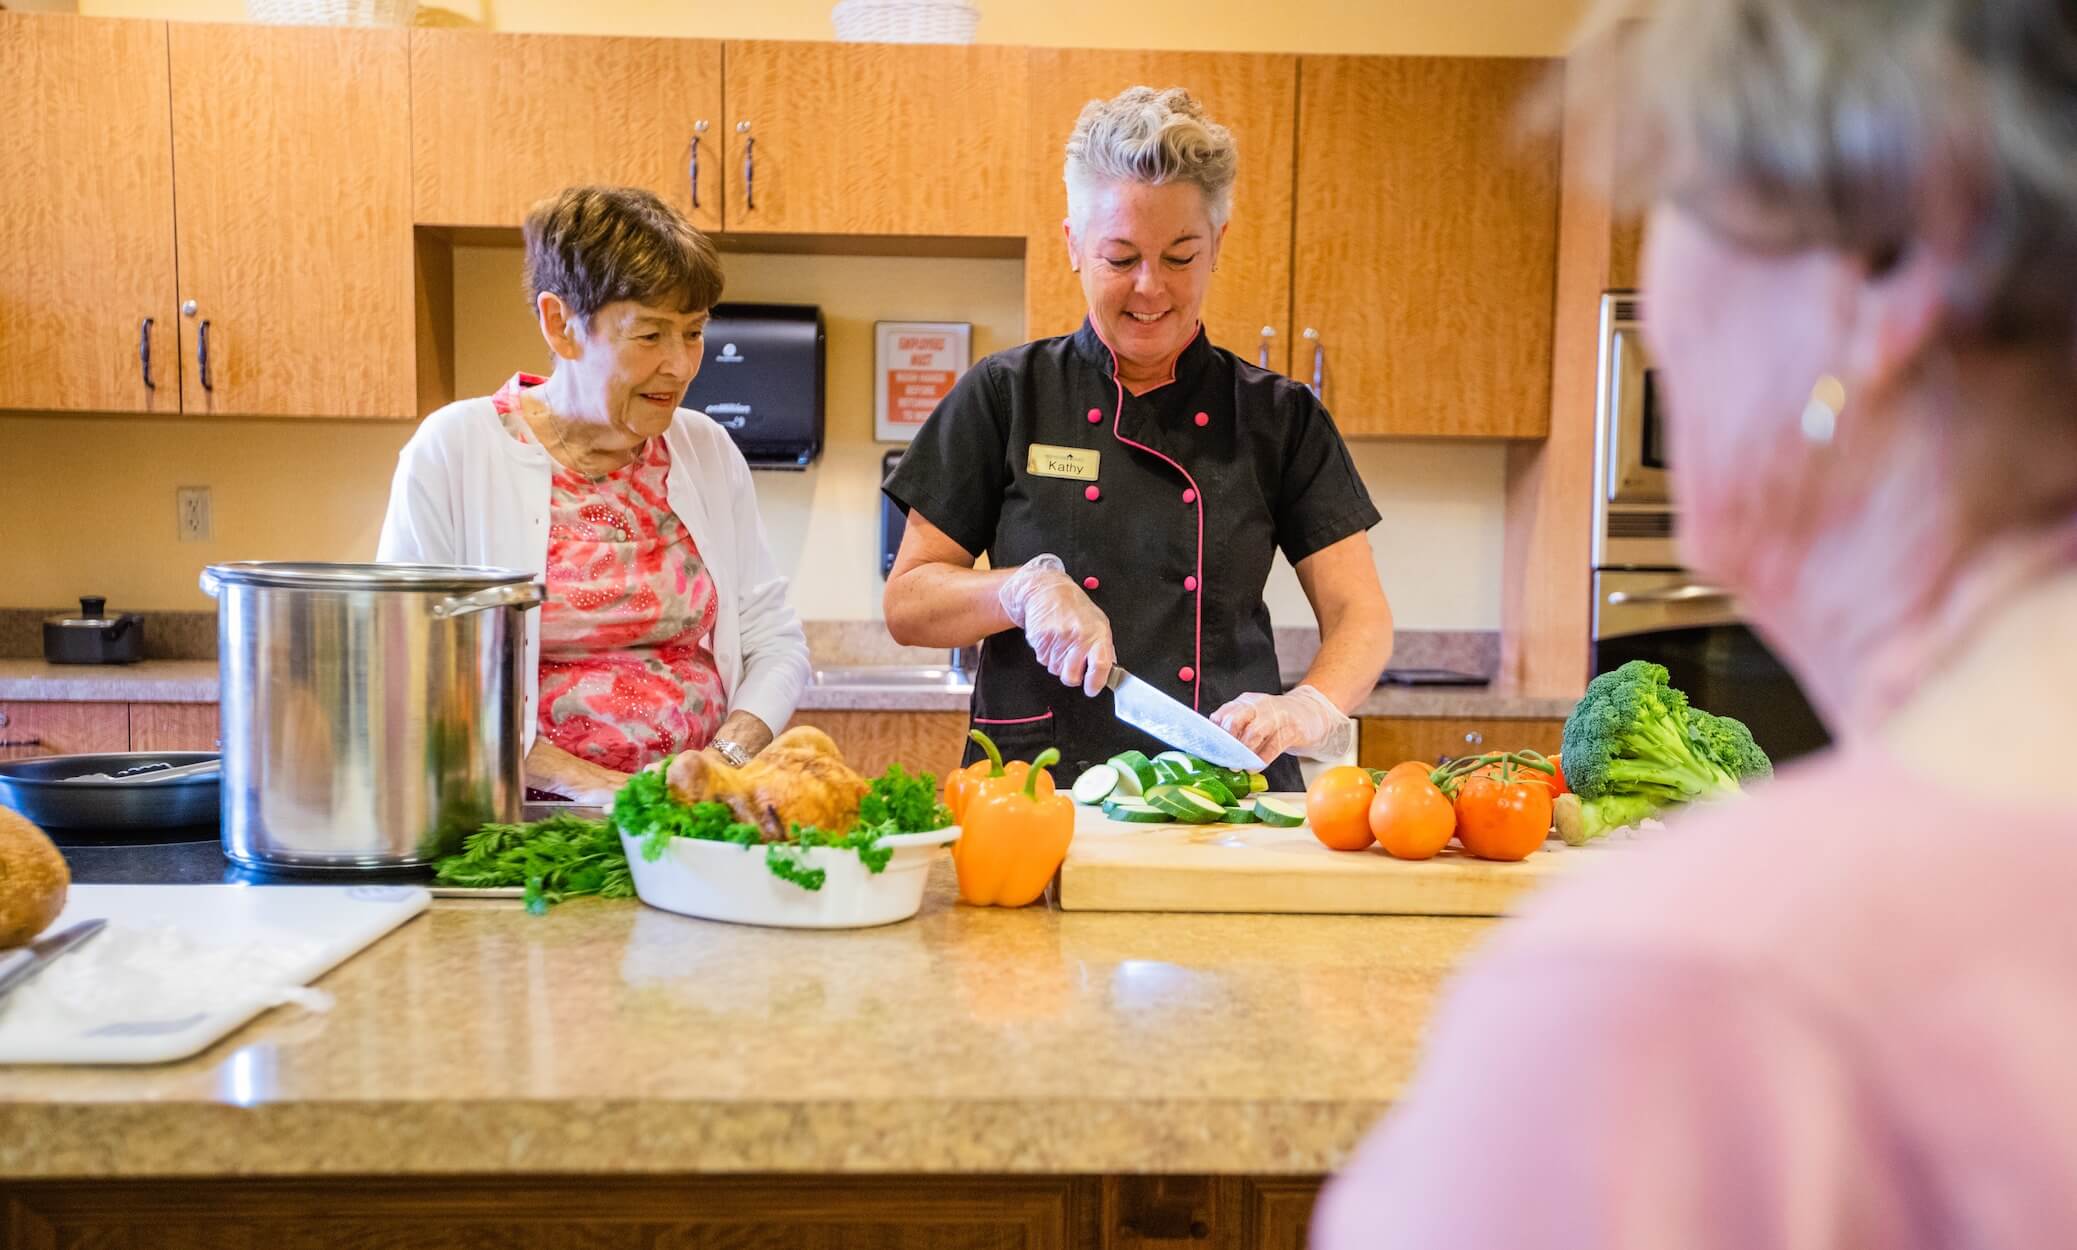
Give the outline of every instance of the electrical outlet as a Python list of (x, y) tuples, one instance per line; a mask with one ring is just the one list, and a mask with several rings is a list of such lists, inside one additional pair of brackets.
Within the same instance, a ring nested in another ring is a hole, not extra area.
[(206, 542), (212, 537), (210, 488), (206, 486), (178, 487), (176, 491), (177, 534), (178, 542)]

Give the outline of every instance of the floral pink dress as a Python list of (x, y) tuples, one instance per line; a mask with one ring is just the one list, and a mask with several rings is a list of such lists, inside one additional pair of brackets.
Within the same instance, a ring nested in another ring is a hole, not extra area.
[[(726, 698), (711, 648), (718, 597), (693, 537), (667, 503), (668, 450), (662, 438), (651, 438), (633, 461), (596, 482), (557, 462), (552, 476), (545, 601), (540, 624), (538, 734), (576, 757), (616, 771), (631, 772), (668, 755), (709, 744), (726, 714)], [(523, 442), (538, 443), (520, 411), (522, 390), (543, 380), (521, 372), (508, 381), (492, 399), (509, 432)]]

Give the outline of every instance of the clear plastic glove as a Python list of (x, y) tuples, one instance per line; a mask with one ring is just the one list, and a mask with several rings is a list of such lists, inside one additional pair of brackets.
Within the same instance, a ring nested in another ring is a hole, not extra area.
[(1044, 553), (1021, 566), (1000, 588), (999, 600), (1011, 622), (1023, 630), (1041, 665), (1068, 686), (1079, 686), (1091, 697), (1103, 688), (1116, 659), (1109, 618), (1066, 573), (1059, 557)]
[(1226, 704), (1210, 717), (1267, 762), (1287, 752), (1315, 759), (1335, 759), (1348, 755), (1354, 747), (1354, 723), (1326, 695), (1310, 685), (1300, 685), (1287, 694), (1246, 693)]

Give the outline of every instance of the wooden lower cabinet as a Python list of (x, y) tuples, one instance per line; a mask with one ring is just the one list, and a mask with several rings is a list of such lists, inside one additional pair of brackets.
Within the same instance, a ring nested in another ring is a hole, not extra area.
[(120, 703), (86, 703), (27, 701), (0, 702), (0, 760), (84, 753), (121, 752), (129, 749), (129, 725), (128, 706)]
[(809, 725), (823, 729), (835, 741), (851, 768), (868, 777), (876, 776), (898, 761), (912, 771), (929, 771), (942, 782), (960, 763), (966, 743), (969, 715), (963, 711), (952, 712), (833, 710), (804, 710), (797, 713), (787, 727)]
[(1360, 721), (1359, 763), (1366, 768), (1387, 768), (1408, 760), (1434, 761), (1487, 751), (1530, 749), (1554, 756), (1558, 753), (1563, 733), (1563, 720), (1551, 719), (1371, 718)]
[(135, 703), (129, 705), (130, 751), (209, 751), (220, 750), (218, 705), (211, 703)]
[(196, 1250), (485, 1250), (491, 1247), (599, 1250), (766, 1250), (861, 1247), (865, 1250), (1111, 1250), (1191, 1243), (1219, 1250), (1300, 1250), (1319, 1181), (1302, 1178), (931, 1177), (349, 1178), (302, 1180), (96, 1181), (0, 1185), (0, 1244), (12, 1250), (106, 1247)]

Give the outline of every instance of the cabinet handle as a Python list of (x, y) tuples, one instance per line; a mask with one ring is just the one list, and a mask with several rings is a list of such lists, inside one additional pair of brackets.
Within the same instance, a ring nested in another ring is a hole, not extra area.
[(139, 353), (144, 385), (148, 391), (155, 391), (156, 387), (152, 372), (151, 350), (152, 342), (151, 337), (155, 318), (145, 316), (140, 323)]
[(1273, 326), (1264, 325), (1261, 329), (1258, 353), (1258, 366), (1268, 370), (1271, 347), (1271, 341), (1275, 336), (1275, 330)]
[(1316, 398), (1322, 397), (1324, 382), (1325, 353), (1324, 344), (1318, 331), (1312, 327), (1307, 327), (1303, 332), (1302, 337), (1314, 343), (1314, 351), (1311, 389)]
[[(744, 157), (743, 170), (746, 207), (746, 211), (755, 211), (754, 190), (754, 137), (746, 137), (744, 143)], [(737, 132), (747, 136), (752, 124), (746, 120), (738, 123)]]
[(1469, 731), (1464, 736), (1465, 746), (1475, 748), (1482, 746), (1484, 742), (1482, 733), (1478, 731)]
[(0, 749), (25, 748), (38, 748), (44, 746), (43, 741), (39, 736), (20, 739), (0, 739)]
[(197, 356), (200, 375), (200, 385), (205, 392), (213, 392), (213, 386), (209, 355), (209, 340), (210, 320), (204, 319), (199, 324), (197, 331)]
[(699, 171), (699, 148), (702, 136), (710, 126), (706, 119), (699, 119), (694, 122), (689, 156), (688, 173), (691, 196), (691, 207), (696, 211), (700, 206)]

